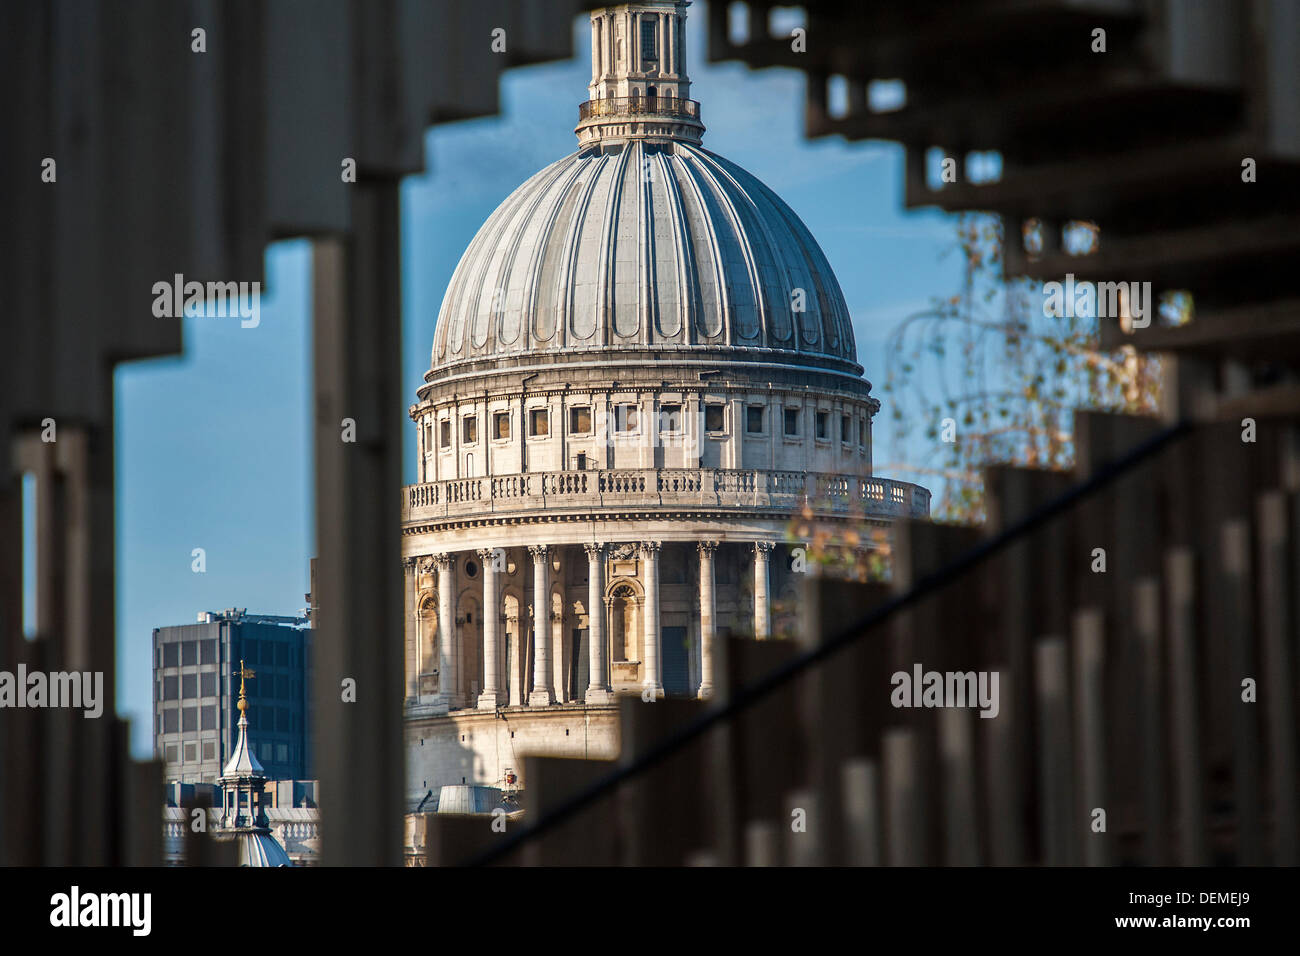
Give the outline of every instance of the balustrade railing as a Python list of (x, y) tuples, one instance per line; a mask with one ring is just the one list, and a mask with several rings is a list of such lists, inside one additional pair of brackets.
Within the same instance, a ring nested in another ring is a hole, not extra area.
[(624, 505), (632, 501), (645, 505), (731, 507), (739, 509), (765, 506), (791, 509), (806, 504), (818, 512), (839, 513), (858, 511), (867, 516), (928, 517), (931, 493), (918, 485), (881, 478), (778, 470), (722, 469), (619, 469), (615, 470), (549, 472), (448, 480), (407, 486), (403, 504), (403, 519), (490, 513)]
[(579, 107), (580, 121), (603, 116), (642, 115), (659, 115), (676, 116), (698, 119), (700, 114), (700, 107), (697, 101), (682, 98), (656, 95), (635, 97), (616, 97), (591, 100), (581, 103)]

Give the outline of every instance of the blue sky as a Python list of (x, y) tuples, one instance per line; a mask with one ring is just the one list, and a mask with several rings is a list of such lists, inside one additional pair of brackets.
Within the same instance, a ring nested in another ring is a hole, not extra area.
[[(242, 606), (255, 613), (293, 614), (303, 607), (314, 544), (310, 392), (309, 247), (301, 240), (270, 246), (259, 327), (241, 329), (238, 319), (185, 318), (183, 357), (121, 365), (117, 374), (117, 596), (119, 711), (133, 719), (132, 747), (139, 757), (151, 750), (150, 634), (154, 627), (193, 622), (200, 611)], [(802, 134), (803, 77), (788, 71), (752, 71), (738, 64), (706, 65), (704, 11), (696, 7), (689, 22), (687, 65), (707, 129), (703, 145), (750, 170), (786, 200), (819, 240), (839, 278), (856, 325), (859, 360), (880, 393), (885, 338), (898, 320), (959, 287), (958, 259), (940, 254), (953, 240), (950, 218), (932, 210), (902, 210), (902, 149), (892, 144), (805, 140)], [(575, 60), (511, 71), (501, 80), (501, 116), (438, 127), (426, 135), (426, 172), (403, 185), (404, 352), (402, 401), (392, 413), (403, 417), (428, 366), (434, 325), (443, 292), (462, 252), (491, 211), (528, 176), (577, 147), (572, 131), (589, 77), (589, 28), (575, 20)], [(876, 420), (876, 465), (901, 460), (904, 450), (891, 449), (884, 412)], [(414, 480), (413, 426), (406, 424), (405, 481)], [(194, 548), (205, 549), (206, 572), (191, 571)]]

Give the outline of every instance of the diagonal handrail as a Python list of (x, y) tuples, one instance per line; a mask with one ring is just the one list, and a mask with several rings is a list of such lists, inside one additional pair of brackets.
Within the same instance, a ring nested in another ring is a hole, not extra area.
[(920, 578), (908, 591), (881, 604), (867, 615), (814, 648), (798, 654), (753, 683), (741, 687), (724, 703), (709, 709), (626, 764), (612, 770), (530, 823), (462, 864), (476, 867), (494, 863), (573, 816), (579, 810), (613, 791), (618, 786), (663, 761), (723, 721), (733, 717), (819, 663), (848, 646), (897, 613), (930, 595), (1119, 477), (1171, 443), (1187, 436), (1195, 428), (1189, 421), (1180, 421), (1158, 432), (1118, 458), (1095, 470), (1089, 477), (1015, 523), (972, 548), (948, 564)]

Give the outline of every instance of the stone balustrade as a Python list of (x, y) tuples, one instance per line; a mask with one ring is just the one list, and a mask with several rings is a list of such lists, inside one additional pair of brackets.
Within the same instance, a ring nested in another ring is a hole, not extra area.
[(628, 507), (726, 509), (747, 511), (755, 508), (792, 511), (808, 503), (817, 514), (858, 514), (867, 517), (929, 517), (930, 492), (919, 485), (883, 478), (790, 471), (662, 468), (544, 472), (452, 479), (405, 486), (402, 509), (402, 522), (501, 514)]

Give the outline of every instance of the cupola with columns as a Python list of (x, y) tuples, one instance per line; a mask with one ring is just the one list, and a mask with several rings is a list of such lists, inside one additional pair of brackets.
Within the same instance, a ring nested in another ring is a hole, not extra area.
[(236, 841), (238, 845), (238, 860), (240, 866), (292, 866), (288, 853), (271, 834), (265, 811), (265, 770), (253, 751), (248, 739), (249, 722), (247, 714), (248, 706), (245, 681), (256, 675), (241, 662), (236, 674), (241, 678), (237, 708), (240, 712), (237, 743), (219, 778), (223, 795), (221, 826), (216, 838)]
[(704, 128), (699, 119), (699, 104), (689, 98), (690, 82), (686, 72), (684, 36), (688, 0), (644, 0), (640, 2), (602, 8), (591, 12), (592, 72), (588, 101), (580, 106), (580, 121), (575, 131), (582, 147), (621, 142), (629, 139), (662, 136), (699, 144)]

